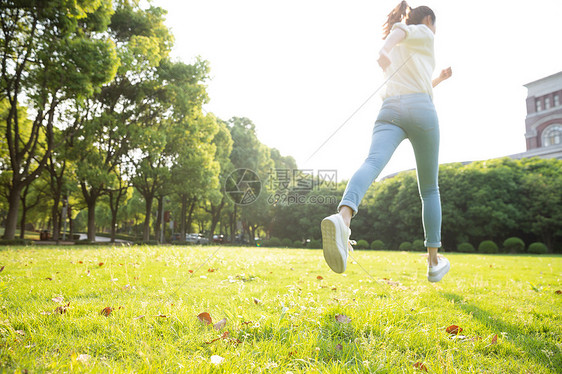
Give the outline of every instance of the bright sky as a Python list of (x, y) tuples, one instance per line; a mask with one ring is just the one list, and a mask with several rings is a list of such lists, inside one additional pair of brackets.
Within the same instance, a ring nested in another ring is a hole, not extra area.
[[(305, 165), (305, 160), (370, 96), (384, 80), (376, 61), (382, 42), (381, 29), (388, 13), (398, 4), (399, 0), (235, 0), (154, 0), (154, 4), (168, 9), (167, 23), (176, 38), (173, 56), (187, 63), (200, 56), (210, 62), (212, 79), (207, 86), (211, 101), (204, 108), (226, 121), (234, 116), (247, 117), (255, 123), (259, 139), (265, 144), (295, 158), (299, 167), (313, 170), (334, 169), (338, 171), (338, 180), (349, 179), (367, 155), (372, 128), (382, 101), (377, 95)], [(525, 151), (526, 83), (562, 71), (559, 16), (562, 12), (562, 0), (508, 1), (475, 0), (471, 1), (426, 0), (409, 2), (411, 6), (428, 5), (436, 12), (437, 26), (435, 45), (437, 65), (434, 77), (444, 68), (452, 65), (453, 77), (434, 89), (434, 100), (440, 120), (441, 134), (440, 163), (488, 159)], [(409, 142), (404, 141), (380, 176), (416, 167)]]

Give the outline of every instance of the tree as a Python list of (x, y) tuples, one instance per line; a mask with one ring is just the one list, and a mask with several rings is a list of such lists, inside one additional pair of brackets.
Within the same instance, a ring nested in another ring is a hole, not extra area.
[(214, 159), (218, 162), (220, 173), (219, 172), (218, 188), (210, 190), (208, 196), (204, 209), (210, 216), (211, 221), (209, 233), (209, 239), (212, 240), (217, 226), (221, 218), (221, 214), (227, 202), (228, 198), (224, 190), (224, 186), (227, 178), (233, 170), (233, 166), (230, 160), (230, 156), (233, 146), (233, 142), (227, 124), (221, 120), (217, 120), (218, 131), (213, 138), (212, 142), (215, 147), (215, 154)]
[[(261, 226), (267, 226), (267, 222), (270, 216), (269, 211), (271, 207), (268, 202), (266, 193), (267, 185), (266, 181), (274, 165), (270, 155), (270, 149), (264, 145), (259, 141), (255, 132), (255, 126), (248, 118), (243, 118), (233, 117), (229, 122), (229, 126), (233, 142), (233, 148), (231, 154), (231, 161), (235, 169), (246, 169), (256, 174), (261, 182), (261, 189), (265, 192), (258, 195), (258, 191), (253, 191), (257, 196), (256, 200), (249, 204), (240, 206), (240, 216), (244, 230), (248, 236), (251, 243), (253, 243), (257, 229)], [(237, 219), (237, 212), (238, 208), (236, 204), (231, 221), (231, 225), (234, 225)], [(234, 232), (233, 228), (230, 232)]]
[[(45, 167), (51, 152), (56, 146), (53, 136), (57, 111), (64, 103), (74, 99), (88, 97), (104, 83), (112, 79), (116, 63), (114, 45), (102, 35), (108, 24), (111, 8), (109, 0), (90, 1), (82, 0), (71, 2), (60, 0), (22, 2), (13, 0), (5, 0), (0, 18), (0, 38), (2, 42), (1, 56), (0, 101), (8, 100), (8, 114), (5, 119), (5, 136), (7, 143), (11, 176), (8, 187), (8, 213), (4, 238), (13, 239), (15, 234), (21, 191), (35, 180)], [(20, 126), (24, 119), (18, 109), (24, 100), (30, 109), (29, 113), (33, 119), (29, 133), (25, 134)]]

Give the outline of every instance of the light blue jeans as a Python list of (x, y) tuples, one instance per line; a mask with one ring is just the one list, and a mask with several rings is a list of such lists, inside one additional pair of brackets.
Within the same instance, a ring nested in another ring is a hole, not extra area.
[(369, 154), (362, 165), (355, 173), (348, 183), (342, 199), (338, 207), (338, 211), (342, 205), (349, 206), (356, 215), (358, 207), (368, 188), (379, 175), (398, 146), (404, 139), (408, 138), (412, 144), (416, 160), (418, 186), (422, 201), (422, 219), (425, 236), (425, 246), (439, 248), (441, 244), (441, 204), (438, 183), (438, 168), (439, 132), (438, 118), (431, 98), (428, 94), (418, 93), (391, 97), (385, 99), (374, 126)]

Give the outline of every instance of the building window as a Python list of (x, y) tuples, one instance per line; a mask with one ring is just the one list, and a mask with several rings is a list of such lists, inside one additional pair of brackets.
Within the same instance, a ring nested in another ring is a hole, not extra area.
[(542, 111), (542, 103), (540, 99), (536, 99), (536, 111), (538, 112)]
[(560, 106), (560, 99), (558, 94), (555, 94), (554, 97), (554, 105), (555, 107)]
[(546, 97), (545, 100), (545, 110), (551, 109), (550, 108), (550, 97)]
[(562, 144), (562, 124), (555, 124), (548, 127), (543, 131), (542, 136), (542, 145), (546, 147), (549, 146)]

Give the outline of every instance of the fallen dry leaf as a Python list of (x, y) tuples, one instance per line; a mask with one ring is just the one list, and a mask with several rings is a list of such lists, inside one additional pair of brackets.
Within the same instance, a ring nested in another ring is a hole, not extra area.
[(340, 350), (340, 352), (343, 348), (342, 344), (337, 344), (335, 347), (336, 350)]
[(79, 264), (83, 264), (83, 261), (78, 261)]
[(210, 273), (215, 272), (216, 269), (212, 268), (210, 268), (209, 267), (208, 272), (212, 272)]
[(492, 346), (493, 344), (497, 344), (497, 338), (498, 338), (497, 334), (495, 334), (491, 341)]
[(460, 327), (456, 325), (452, 325), (446, 328), (446, 332), (453, 335), (457, 335), (459, 333), (463, 331), (464, 330)]
[(106, 307), (101, 310), (100, 314), (107, 317), (112, 313), (113, 309), (114, 308), (108, 307)]
[(426, 372), (428, 371), (426, 367), (423, 363), (419, 362), (417, 362), (413, 365), (414, 369), (421, 370), (425, 371)]
[(262, 302), (260, 301), (262, 300), (256, 299), (258, 298), (253, 298), (254, 305), (255, 303), (256, 305)]
[(70, 302), (69, 302), (65, 305), (60, 306), (56, 308), (55, 308), (54, 312), (55, 314), (57, 313), (62, 314), (66, 313), (68, 306), (69, 308)]
[(340, 323), (346, 324), (351, 322), (351, 320), (348, 316), (339, 314), (335, 316), (336, 321)]
[(161, 314), (157, 315), (155, 317), (167, 318), (167, 315)]
[(318, 280), (323, 280), (323, 277), (319, 275), (317, 277)]
[(207, 344), (211, 344), (219, 340), (224, 340), (228, 342), (236, 344), (236, 345), (241, 343), (240, 339), (232, 338), (229, 336), (230, 332), (229, 331), (225, 331), (221, 336), (212, 340), (208, 342), (204, 342)]
[(202, 312), (204, 313), (201, 313), (197, 316), (200, 322), (204, 323), (206, 325), (213, 324), (211, 316), (206, 312)]
[(193, 273), (194, 271), (195, 270), (190, 270), (192, 269), (188, 270), (189, 273)]
[(554, 292), (556, 293), (554, 294), (562, 294), (562, 290), (558, 290)]
[(1, 266), (3, 267), (0, 267), (0, 272), (2, 272), (4, 270), (5, 266)]
[(99, 267), (103, 266), (104, 264), (105, 263), (101, 262), (97, 265), (99, 265)]
[(47, 280), (52, 281), (52, 279), (53, 278), (49, 277), (44, 278)]

